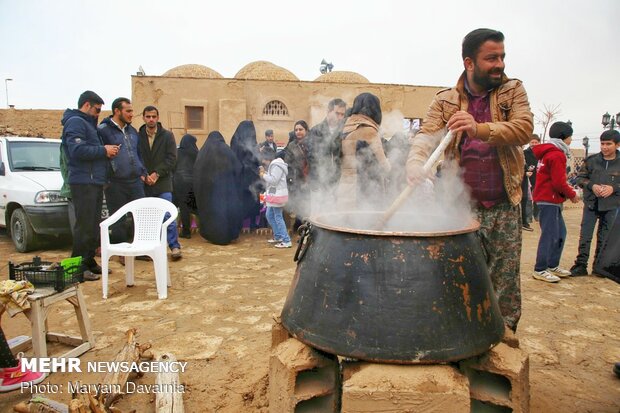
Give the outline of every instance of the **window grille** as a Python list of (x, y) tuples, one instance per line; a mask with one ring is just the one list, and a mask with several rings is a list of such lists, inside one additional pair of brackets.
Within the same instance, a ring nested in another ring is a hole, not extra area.
[(284, 117), (288, 117), (289, 114), (286, 106), (283, 102), (276, 100), (268, 102), (265, 106), (263, 110), (263, 115), (267, 116)]

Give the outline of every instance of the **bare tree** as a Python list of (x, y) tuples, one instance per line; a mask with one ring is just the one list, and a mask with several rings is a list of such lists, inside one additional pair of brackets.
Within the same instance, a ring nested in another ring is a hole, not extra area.
[(550, 105), (544, 104), (544, 109), (540, 111), (541, 115), (539, 116), (535, 116), (535, 122), (543, 127), (543, 132), (541, 136), (541, 142), (545, 142), (548, 128), (561, 112), (560, 108), (560, 104), (554, 105)]

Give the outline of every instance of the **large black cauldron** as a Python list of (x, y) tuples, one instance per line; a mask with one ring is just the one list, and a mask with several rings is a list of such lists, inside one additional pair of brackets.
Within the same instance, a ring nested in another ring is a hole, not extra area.
[[(481, 354), (500, 341), (504, 332), (504, 325), (487, 270), (480, 243), (475, 232), (479, 225), (474, 222), (459, 230), (436, 232), (392, 232), (351, 229), (342, 226), (363, 216), (354, 214), (329, 214), (312, 219), (306, 230), (303, 246), (296, 252), (299, 258), (295, 276), (283, 308), (282, 321), (286, 329), (301, 341), (329, 353), (372, 361), (406, 364), (454, 361)], [(371, 213), (369, 222), (376, 222), (380, 215)]]

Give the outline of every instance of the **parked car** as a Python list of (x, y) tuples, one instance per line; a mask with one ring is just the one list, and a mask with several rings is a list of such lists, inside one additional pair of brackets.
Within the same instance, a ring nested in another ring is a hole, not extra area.
[(17, 250), (24, 253), (37, 248), (43, 236), (58, 237), (71, 235), (67, 210), (68, 206), (67, 199), (60, 196), (60, 189), (63, 182), (59, 166), (60, 140), (52, 139), (21, 137), (0, 137), (0, 227), (6, 227)]

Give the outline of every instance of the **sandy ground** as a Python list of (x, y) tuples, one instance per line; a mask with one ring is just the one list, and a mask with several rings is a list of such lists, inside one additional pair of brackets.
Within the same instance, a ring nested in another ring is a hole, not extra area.
[[(151, 342), (155, 351), (172, 351), (179, 360), (188, 361), (187, 371), (180, 376), (187, 388), (184, 398), (186, 412), (267, 412), (268, 364), (272, 316), (280, 312), (294, 272), (293, 250), (276, 250), (266, 243), (267, 235), (243, 235), (239, 241), (229, 246), (214, 246), (196, 235), (190, 240), (182, 240), (184, 259), (171, 263), (172, 284), (167, 300), (157, 300), (151, 262), (137, 262), (136, 287), (128, 289), (124, 285), (124, 274), (119, 263), (113, 261), (109, 299), (102, 301), (100, 281), (82, 284), (96, 340), (96, 347), (81, 357), (82, 361), (112, 361), (119, 350), (124, 333), (130, 327), (137, 327), (139, 342)], [(553, 285), (533, 280), (531, 274), (540, 230), (534, 224), (535, 232), (525, 232), (522, 259), (523, 314), (518, 333), (522, 348), (530, 353), (531, 411), (536, 412), (618, 412), (620, 408), (620, 381), (611, 372), (613, 362), (620, 360), (620, 285), (609, 280), (592, 276), (569, 279)], [(69, 303), (64, 303), (51, 308), (49, 315), (49, 330), (73, 334), (78, 332), (73, 310)], [(58, 384), (61, 392), (47, 396), (68, 402), (67, 382), (79, 380), (85, 383), (96, 383), (103, 375), (94, 373), (54, 373), (43, 383)], [(581, 209), (573, 207), (565, 211), (569, 237), (561, 263), (569, 268), (576, 254)], [(116, 405), (121, 411), (155, 412), (154, 396), (149, 394), (129, 394)], [(17, 254), (5, 232), (0, 234), (0, 275), (8, 276), (7, 261), (28, 262), (34, 254)], [(29, 333), (29, 326), (22, 314), (10, 319), (5, 313), (1, 324), (8, 337)], [(7, 411), (19, 401), (28, 399), (29, 395), (16, 392), (0, 395), (0, 411)], [(66, 246), (60, 249), (39, 251), (45, 260), (58, 260), (67, 256), (71, 250)], [(154, 383), (154, 374), (147, 374), (135, 382), (145, 384)]]

